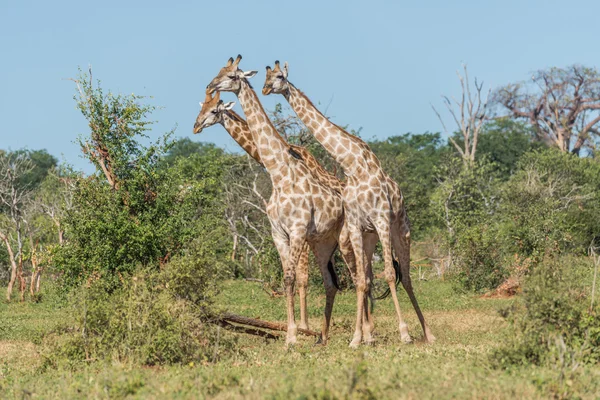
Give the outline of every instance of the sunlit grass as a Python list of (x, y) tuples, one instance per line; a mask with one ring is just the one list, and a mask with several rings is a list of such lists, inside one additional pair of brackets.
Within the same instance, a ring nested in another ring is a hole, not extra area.
[[(553, 371), (534, 368), (523, 368), (508, 372), (492, 369), (487, 361), (494, 348), (500, 344), (506, 327), (496, 310), (511, 303), (510, 299), (484, 299), (466, 294), (457, 294), (448, 282), (434, 280), (415, 282), (415, 290), (437, 340), (432, 346), (419, 343), (422, 334), (417, 318), (405, 294), (400, 289), (401, 307), (416, 343), (411, 345), (401, 344), (391, 300), (378, 301), (375, 309), (376, 323), (376, 345), (353, 350), (348, 347), (353, 331), (355, 302), (353, 292), (340, 293), (336, 300), (330, 343), (326, 346), (314, 346), (314, 338), (300, 336), (298, 344), (292, 349), (285, 349), (283, 341), (270, 341), (252, 336), (239, 335), (233, 352), (215, 343), (214, 359), (202, 364), (151, 368), (95, 361), (79, 369), (39, 370), (41, 361), (37, 345), (41, 332), (59, 324), (67, 317), (64, 312), (41, 304), (0, 304), (0, 383), (2, 398), (156, 398), (252, 398), (437, 398), (544, 398), (548, 396), (543, 385), (556, 377)], [(231, 312), (269, 320), (285, 320), (284, 298), (270, 298), (256, 282), (230, 281), (225, 283), (216, 304)], [(318, 330), (325, 299), (319, 287), (310, 290), (309, 309), (311, 329)], [(592, 368), (578, 386), (600, 379), (600, 373)], [(222, 330), (221, 337), (230, 337), (231, 333)], [(594, 399), (594, 393), (588, 391), (589, 397)]]

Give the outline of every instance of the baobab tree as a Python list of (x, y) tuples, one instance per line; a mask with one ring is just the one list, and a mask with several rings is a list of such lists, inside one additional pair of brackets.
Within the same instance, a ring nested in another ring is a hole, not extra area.
[(496, 90), (493, 97), (494, 102), (509, 112), (508, 116), (528, 122), (533, 128), (537, 139), (551, 146), (555, 146), (564, 152), (570, 152), (579, 155), (582, 148), (594, 146), (594, 137), (600, 136), (600, 76), (597, 69), (577, 65), (573, 65), (565, 68), (552, 68), (535, 72), (532, 76), (530, 81), (510, 84)]

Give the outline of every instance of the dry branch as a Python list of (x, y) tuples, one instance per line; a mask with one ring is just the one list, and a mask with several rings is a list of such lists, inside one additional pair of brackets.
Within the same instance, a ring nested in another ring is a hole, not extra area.
[(235, 325), (223, 320), (219, 320), (218, 323), (220, 326), (230, 331), (244, 333), (262, 337), (269, 339), (278, 339), (281, 337), (278, 335), (256, 329), (243, 327)]
[[(287, 325), (283, 323), (265, 321), (263, 320), (242, 316), (230, 313), (224, 313), (219, 320), (219, 323), (224, 322), (223, 321), (227, 323), (231, 322), (242, 325), (246, 325), (264, 329), (279, 331), (283, 331), (287, 332)], [(320, 337), (320, 333), (311, 330), (298, 328), (296, 332), (309, 336)], [(252, 333), (250, 329), (246, 328), (247, 331), (243, 333), (257, 334), (256, 333)], [(264, 334), (266, 332), (261, 332), (263, 333), (258, 335)]]

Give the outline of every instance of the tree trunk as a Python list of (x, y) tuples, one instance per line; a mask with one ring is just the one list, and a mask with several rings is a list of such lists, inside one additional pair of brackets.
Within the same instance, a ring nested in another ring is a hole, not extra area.
[(235, 234), (233, 236), (233, 247), (231, 255), (231, 261), (235, 261), (236, 260), (238, 241), (238, 236), (239, 235)]
[(22, 254), (21, 256), (18, 265), (17, 275), (19, 282), (20, 301), (24, 303), (24, 294), (26, 290), (26, 281), (23, 275), (23, 263)]
[(9, 241), (8, 237), (1, 232), (0, 233), (0, 238), (5, 243), (9, 255), (9, 259), (11, 263), (11, 270), (10, 279), (8, 284), (6, 297), (8, 302), (11, 300), (12, 290), (17, 277), (17, 265), (12, 248)]
[(35, 292), (38, 293), (40, 292), (41, 278), (43, 271), (44, 268), (42, 267), (40, 268), (39, 268), (38, 272), (36, 275), (36, 283)]

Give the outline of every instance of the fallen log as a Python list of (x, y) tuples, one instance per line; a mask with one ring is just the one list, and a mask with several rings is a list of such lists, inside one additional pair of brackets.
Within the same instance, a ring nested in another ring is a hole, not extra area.
[(225, 329), (236, 332), (244, 333), (276, 340), (280, 338), (280, 336), (275, 334), (257, 329), (242, 327), (243, 326), (234, 325), (228, 322), (223, 320), (218, 320), (218, 324)]
[[(273, 330), (278, 331), (287, 331), (287, 325), (283, 323), (271, 322), (258, 319), (251, 318), (230, 313), (225, 313), (221, 315), (220, 321), (231, 322), (238, 324), (252, 326), (254, 327)], [(320, 333), (311, 330), (298, 328), (297, 332), (305, 335), (310, 336), (320, 337)]]

